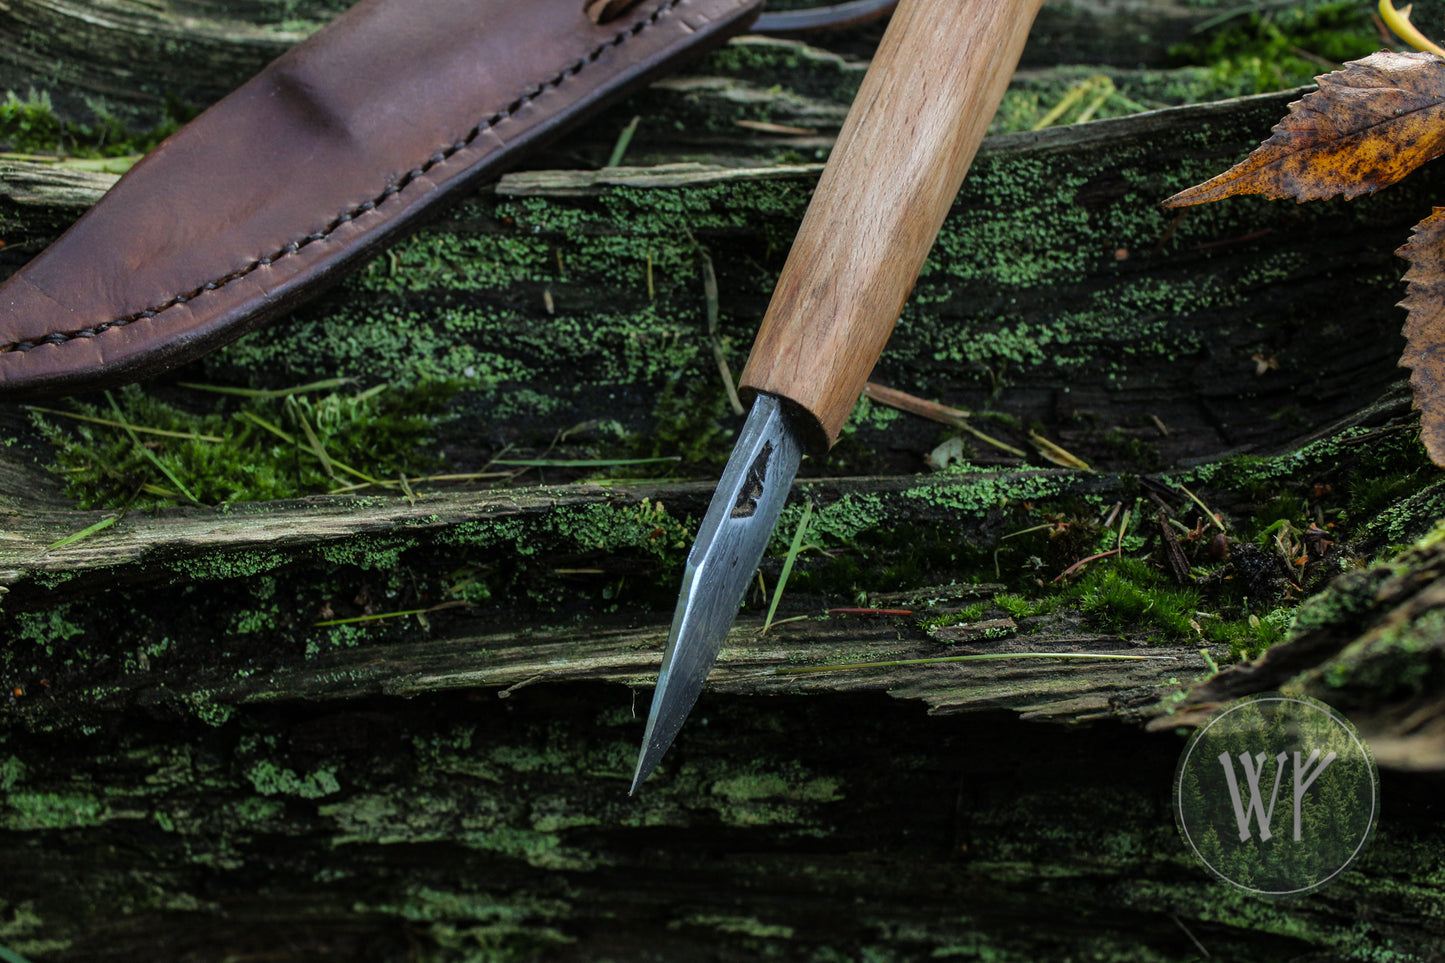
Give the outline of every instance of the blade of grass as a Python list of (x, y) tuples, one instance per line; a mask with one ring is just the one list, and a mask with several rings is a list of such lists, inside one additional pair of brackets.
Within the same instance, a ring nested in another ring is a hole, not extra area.
[(242, 419), (251, 422), (291, 445), (296, 445), (297, 441), (292, 435), (251, 411), (242, 411), (237, 414)]
[(0, 944), (0, 961), (4, 961), (4, 963), (31, 963), (26, 958), (15, 952)]
[[(225, 439), (217, 436), (188, 432), (180, 432), (135, 425), (129, 425), (130, 429), (138, 433), (189, 440), (217, 443), (225, 442)], [(122, 428), (127, 427), (123, 422), (38, 406), (26, 406), (29, 410), (111, 427)]]
[(857, 663), (834, 664), (814, 666), (777, 667), (769, 671), (773, 675), (790, 675), (877, 668), (900, 667), (947, 663), (1039, 658), (1111, 660), (1122, 661), (1177, 660), (1176, 656), (1131, 655), (1100, 653), (1072, 653), (1030, 652), (1026, 653), (999, 653)]
[(813, 509), (813, 502), (809, 498), (805, 504), (804, 513), (796, 529), (773, 593), (772, 598), (762, 631), (765, 634), (773, 624), (773, 619), (796, 558), (801, 549)]
[(278, 398), (324, 390), (330, 390), (356, 383), (354, 378), (333, 378), (287, 388), (267, 390), (195, 383), (180, 383), (179, 387), (220, 394), (262, 399)]
[(105, 395), (118, 421), (132, 441), (135, 448), (159, 470), (176, 488), (185, 499), (194, 504), (200, 504), (197, 500), (169, 468), (163, 464), (157, 456), (143, 445), (131, 425), (125, 422), (124, 416), (111, 393), (107, 391)]
[(607, 163), (605, 167), (616, 167), (620, 165), (641, 120), (640, 115), (633, 117), (621, 132), (615, 144)]
[(72, 534), (64, 537), (50, 544), (48, 549), (54, 549), (72, 544), (106, 529), (113, 525), (125, 515), (123, 511), (115, 515), (103, 519)]

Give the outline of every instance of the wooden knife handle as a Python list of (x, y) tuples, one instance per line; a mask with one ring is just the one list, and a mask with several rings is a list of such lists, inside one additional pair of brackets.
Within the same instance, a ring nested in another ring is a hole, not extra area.
[(1011, 78), (1041, 0), (901, 0), (822, 175), (778, 283), (740, 381), (746, 392), (777, 394), (807, 413), (800, 420), (809, 452), (820, 455), (834, 444), (885, 344)]

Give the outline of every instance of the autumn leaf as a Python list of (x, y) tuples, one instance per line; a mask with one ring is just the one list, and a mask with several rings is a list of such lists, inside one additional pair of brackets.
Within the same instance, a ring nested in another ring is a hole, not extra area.
[(1290, 105), (1291, 113), (1274, 128), (1274, 134), (1234, 168), (1162, 202), (1165, 208), (1186, 206), (1243, 194), (1263, 194), (1272, 199), (1291, 197), (1303, 201), (1342, 196), (1351, 199), (1395, 183), (1417, 167), (1445, 153), (1445, 61), (1431, 53), (1401, 53), (1382, 51), (1348, 64), (1344, 69), (1316, 78), (1320, 88)]
[(1411, 264), (1404, 277), (1408, 287), (1406, 297), (1399, 304), (1409, 312), (1403, 331), (1407, 344), (1399, 364), (1412, 370), (1410, 381), (1415, 407), (1422, 411), (1422, 440), (1431, 459), (1436, 465), (1445, 465), (1445, 207), (1435, 207), (1431, 215), (1415, 227), (1410, 241), (1395, 252)]

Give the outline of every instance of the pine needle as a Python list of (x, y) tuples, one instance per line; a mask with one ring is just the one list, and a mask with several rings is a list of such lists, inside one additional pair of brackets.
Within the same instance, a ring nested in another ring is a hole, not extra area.
[(426, 608), (378, 613), (352, 617), (313, 622), (313, 626), (320, 627), (341, 625), (381, 620), (395, 617), (412, 616), (419, 616), (445, 609), (468, 606), (472, 603), (462, 600), (455, 600)]
[(129, 436), (138, 452), (153, 464), (175, 487), (186, 500), (194, 504), (201, 504), (197, 500), (171, 470), (161, 462), (157, 456), (142, 444), (133, 427), (124, 420), (124, 416), (112, 394), (108, 391), (104, 394), (110, 404), (119, 425)]
[[(324, 474), (329, 478), (335, 480), (336, 476), (331, 459), (326, 451), (324, 446), (299, 407), (292, 405), (293, 413), (303, 432), (310, 449), (320, 463)], [(288, 398), (288, 403), (293, 399)]]
[[(179, 383), (180, 387), (213, 393), (260, 399), (268, 399), (279, 398), (325, 390), (331, 390), (355, 383), (353, 378), (333, 378), (288, 388), (266, 390), (195, 383)], [(385, 388), (384, 384), (376, 388)]]
[[(139, 433), (180, 439), (220, 443), (226, 440), (217, 436), (186, 432), (180, 432), (135, 425), (129, 425), (130, 430)], [(126, 423), (113, 420), (66, 411), (31, 405), (27, 406), (28, 410), (116, 428), (127, 428)]]

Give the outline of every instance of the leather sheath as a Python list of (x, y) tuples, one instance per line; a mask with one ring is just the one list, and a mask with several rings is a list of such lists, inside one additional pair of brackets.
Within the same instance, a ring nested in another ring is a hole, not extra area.
[(589, 0), (363, 0), (158, 146), (121, 178), (96, 206), (0, 287), (0, 398), (9, 399), (82, 391), (138, 380), (197, 357), (266, 323), (346, 273), (432, 208), (497, 177), (524, 154), (610, 102), (744, 29), (757, 16), (763, 0), (638, 0), (601, 24), (588, 17)]

